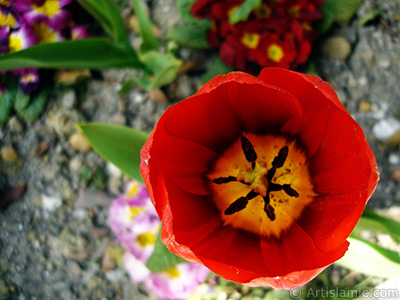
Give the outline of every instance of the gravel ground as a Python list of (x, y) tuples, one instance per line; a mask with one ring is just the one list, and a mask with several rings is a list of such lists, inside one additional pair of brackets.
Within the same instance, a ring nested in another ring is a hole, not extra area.
[[(0, 212), (0, 299), (156, 299), (156, 297), (131, 281), (123, 269), (114, 258), (121, 250), (107, 227), (108, 207), (113, 197), (119, 193), (128, 179), (90, 149), (75, 125), (77, 122), (94, 121), (118, 123), (149, 131), (168, 106), (159, 95), (136, 90), (122, 98), (117, 95), (122, 79), (135, 74), (130, 70), (104, 71), (101, 78), (92, 78), (87, 82), (85, 94), (70, 88), (61, 88), (53, 91), (52, 98), (40, 119), (28, 125), (15, 116), (7, 124), (0, 126), (0, 191), (12, 191), (17, 195), (7, 208)], [(398, 219), (400, 203), (400, 100), (400, 3), (396, 1), (367, 0), (359, 10), (353, 21), (336, 25), (320, 42), (320, 50), (316, 54), (317, 67), (321, 76), (332, 84), (344, 104), (363, 128), (378, 161), (381, 180), (375, 193), (369, 203), (370, 207), (382, 210)], [(199, 80), (196, 74), (185, 74), (164, 91), (170, 101), (175, 102), (196, 92), (199, 86)], [(171, 7), (173, 0), (154, 1), (153, 15), (160, 28), (165, 29), (179, 22), (176, 10)], [(360, 21), (371, 11), (376, 8), (382, 11), (380, 15), (360, 27)], [(199, 57), (199, 53), (183, 49), (182, 57)], [(331, 52), (332, 45), (340, 48)]]

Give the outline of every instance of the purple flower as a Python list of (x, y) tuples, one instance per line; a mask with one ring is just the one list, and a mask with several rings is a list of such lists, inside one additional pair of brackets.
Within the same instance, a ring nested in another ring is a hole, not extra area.
[(74, 40), (86, 38), (90, 36), (90, 35), (87, 29), (88, 29), (88, 25), (75, 25), (70, 28), (71, 35), (71, 39)]
[(10, 53), (22, 50), (23, 49), (30, 47), (38, 43), (38, 39), (36, 35), (34, 34), (33, 30), (30, 26), (22, 25), (18, 30), (14, 31), (11, 32), (9, 36), (9, 45), (8, 43), (9, 51)]
[(27, 95), (33, 93), (38, 88), (39, 84), (39, 77), (37, 73), (36, 74), (36, 69), (25, 69), (26, 73), (20, 77), (19, 87), (20, 87), (23, 92)]
[(46, 23), (42, 22), (38, 22), (33, 25), (33, 29), (36, 35), (39, 39), (39, 43), (43, 44), (44, 43), (49, 43), (61, 41), (65, 40), (65, 38), (61, 33), (60, 31), (57, 31), (47, 25)]
[(17, 27), (18, 25), (18, 21), (16, 15), (12, 13), (12, 8), (4, 7), (2, 4), (0, 7), (0, 27), (7, 26), (8, 26), (11, 28)]
[(0, 55), (4, 54), (8, 52), (9, 37), (10, 31), (10, 27), (8, 26), (2, 26), (0, 30)]
[(72, 16), (70, 12), (64, 9), (63, 9), (65, 5), (69, 4), (72, 0), (20, 0), (15, 3), (15, 7), (23, 13), (23, 17), (26, 22), (31, 25), (35, 24), (36, 22), (43, 21), (50, 27), (57, 31), (67, 27), (70, 20)]

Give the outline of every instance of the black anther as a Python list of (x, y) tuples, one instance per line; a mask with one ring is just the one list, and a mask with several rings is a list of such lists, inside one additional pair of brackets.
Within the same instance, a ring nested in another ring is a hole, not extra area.
[(274, 159), (272, 163), (273, 168), (278, 168), (282, 167), (287, 158), (289, 149), (288, 150), (288, 146), (283, 146), (285, 147), (281, 148), (278, 154)]
[(248, 199), (245, 197), (241, 197), (235, 201), (225, 210), (224, 214), (226, 215), (230, 215), (242, 210), (246, 207), (248, 203)]
[(292, 188), (289, 184), (285, 184), (281, 187), (283, 187), (283, 189), (289, 196), (294, 197), (299, 197), (299, 195), (297, 191)]
[(228, 183), (229, 182), (236, 181), (237, 179), (237, 178), (233, 176), (229, 176), (227, 177), (220, 177), (213, 180), (213, 183), (220, 184)]
[[(242, 148), (245, 155), (247, 161), (252, 163), (256, 161), (257, 157), (257, 155), (251, 143), (246, 137), (242, 136), (241, 139)], [(255, 167), (255, 164), (254, 165)]]

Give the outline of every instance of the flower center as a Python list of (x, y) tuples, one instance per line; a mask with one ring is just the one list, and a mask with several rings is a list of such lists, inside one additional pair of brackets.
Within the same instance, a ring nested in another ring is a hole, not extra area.
[(51, 0), (47, 0), (49, 1), (45, 1), (42, 5), (33, 4), (32, 6), (34, 10), (38, 13), (40, 13), (49, 17), (52, 17), (60, 13), (61, 9), (60, 11), (59, 2), (57, 1)]
[(242, 38), (241, 40), (242, 44), (243, 44), (248, 47), (248, 48), (253, 49), (257, 48), (259, 42), (260, 36), (256, 33), (245, 33)]
[(277, 44), (273, 44), (268, 47), (267, 52), (268, 57), (273, 61), (278, 62), (280, 62), (284, 55), (283, 49), (278, 45)]
[(306, 164), (306, 157), (303, 150), (294, 142), (282, 137), (278, 137), (270, 135), (260, 136), (253, 134), (245, 134), (228, 149), (216, 160), (212, 171), (207, 177), (213, 182), (212, 187), (214, 194), (214, 200), (220, 210), (224, 224), (265, 236), (274, 236), (279, 237), (282, 232), (290, 227), (300, 216), (305, 207), (312, 201), (315, 195), (311, 181), (310, 173)]
[(155, 243), (156, 237), (153, 233), (149, 232), (145, 233), (143, 233), (138, 235), (137, 240), (138, 244), (142, 247), (145, 247), (149, 245), (154, 245)]

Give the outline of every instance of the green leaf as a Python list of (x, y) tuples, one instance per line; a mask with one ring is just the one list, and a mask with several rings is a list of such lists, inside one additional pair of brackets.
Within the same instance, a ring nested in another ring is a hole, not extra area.
[(23, 119), (28, 122), (32, 122), (36, 120), (40, 115), (43, 111), (47, 102), (48, 98), (48, 90), (44, 90), (36, 96), (23, 95), (23, 92), (17, 92), (17, 99), (15, 105), (16, 110)]
[(172, 28), (168, 33), (167, 38), (174, 41), (183, 46), (191, 48), (202, 49), (208, 49), (209, 45), (207, 39), (207, 31), (201, 27), (197, 25), (193, 24), (185, 24), (187, 25), (182, 25)]
[(191, 9), (193, 5), (197, 0), (177, 0), (176, 3), (178, 7), (183, 18), (187, 23), (196, 25), (196, 26), (200, 27), (205, 30), (208, 30), (211, 26), (211, 21), (207, 19), (198, 19), (191, 13)]
[(233, 25), (241, 21), (247, 20), (252, 10), (253, 10), (261, 5), (262, 1), (263, 0), (245, 0), (242, 4), (236, 7), (233, 12), (229, 17), (229, 23)]
[(366, 230), (375, 233), (379, 232), (386, 233), (390, 234), (396, 241), (400, 241), (400, 223), (396, 221), (382, 216), (376, 213), (371, 210), (366, 209), (363, 214), (352, 233), (358, 235), (361, 231)]
[(4, 92), (5, 93), (0, 92), (0, 124), (3, 124), (8, 121), (9, 117), (10, 117), (11, 111), (14, 105), (15, 99), (15, 91), (8, 89)]
[(155, 248), (153, 253), (146, 263), (147, 268), (154, 273), (160, 273), (176, 266), (178, 263), (187, 262), (187, 261), (177, 256), (169, 251), (167, 247), (163, 244), (159, 235), (155, 243)]
[(215, 56), (214, 59), (212, 66), (208, 69), (206, 73), (201, 77), (201, 81), (203, 84), (207, 82), (216, 76), (219, 75), (228, 73), (234, 70), (233, 66), (228, 66), (223, 63), (218, 56)]
[(139, 181), (143, 182), (139, 169), (140, 163), (140, 151), (147, 139), (149, 135), (143, 131), (124, 126), (102, 123), (93, 123), (78, 124), (80, 128), (92, 146), (103, 158), (117, 166), (124, 173), (130, 177)]
[(124, 46), (130, 47), (130, 43), (125, 26), (124, 21), (122, 18), (121, 13), (117, 4), (115, 0), (102, 0), (104, 8), (108, 15), (108, 19), (110, 22), (112, 26), (113, 30), (113, 36), (116, 42), (119, 44), (126, 45)]
[(140, 48), (140, 53), (146, 53), (147, 51), (158, 50), (158, 45), (157, 40), (154, 34), (151, 21), (143, 5), (142, 0), (133, 0), (133, 3), (139, 26), (140, 34), (143, 40), (143, 42)]
[(113, 27), (110, 20), (106, 10), (104, 6), (103, 5), (103, 1), (95, 0), (77, 0), (81, 6), (95, 18), (101, 25), (106, 33), (111, 37), (113, 37)]
[(133, 89), (139, 87), (146, 90), (149, 90), (150, 84), (151, 84), (149, 80), (145, 77), (140, 77), (136, 78), (131, 78), (123, 82), (122, 86), (119, 92), (120, 97), (124, 97), (126, 95)]
[(323, 16), (321, 20), (316, 23), (316, 28), (321, 32), (326, 32), (331, 26), (335, 22), (340, 22), (349, 20), (356, 12), (361, 4), (362, 4), (363, 0), (325, 0), (323, 5), (321, 9)]
[(358, 24), (361, 28), (363, 26), (370, 21), (374, 20), (382, 14), (382, 11), (379, 9), (373, 9), (367, 12), (362, 16), (358, 22)]
[(37, 45), (20, 51), (7, 54), (0, 56), (0, 71), (4, 71), (25, 68), (44, 68), (67, 69), (81, 69), (85, 68), (94, 69), (119, 68), (125, 68), (130, 67), (145, 70), (147, 69), (140, 61), (133, 49), (129, 49), (118, 46), (106, 39), (100, 38), (92, 38), (88, 39), (84, 39), (64, 41)]
[(349, 237), (348, 240), (350, 244), (349, 248), (344, 257), (335, 263), (341, 266), (361, 273), (385, 278), (396, 277), (400, 277), (400, 258), (399, 253), (386, 249), (372, 243), (356, 237)]
[(155, 89), (168, 84), (177, 78), (177, 73), (182, 63), (182, 62), (171, 54), (164, 54), (154, 51), (150, 51), (145, 54), (141, 56), (142, 61), (146, 64), (152, 73), (154, 74), (152, 78), (149, 78), (150, 84), (148, 90)]

